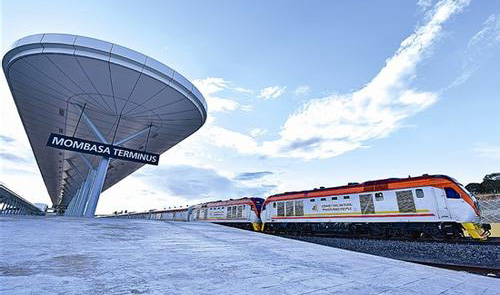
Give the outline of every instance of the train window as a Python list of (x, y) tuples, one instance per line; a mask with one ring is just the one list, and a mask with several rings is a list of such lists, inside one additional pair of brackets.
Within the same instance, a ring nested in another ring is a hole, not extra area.
[(422, 189), (416, 189), (416, 197), (419, 198), (424, 198), (424, 193)]
[(350, 199), (350, 196), (345, 196), (342, 198), (346, 199)]
[(337, 200), (339, 198), (335, 197), (332, 197), (332, 200)]
[(446, 197), (449, 198), (456, 199), (460, 199), (460, 196), (458, 192), (457, 192), (452, 188), (446, 187), (445, 189)]
[(285, 209), (286, 213), (286, 216), (293, 216), (294, 214), (294, 202), (292, 201), (286, 201), (285, 203), (286, 207), (285, 205), (286, 211)]
[(315, 199), (310, 199), (310, 202), (315, 202)]
[(326, 198), (321, 198), (321, 201), (326, 201)]
[(304, 214), (304, 207), (303, 200), (296, 200), (295, 203), (295, 216), (303, 216)]
[(375, 200), (378, 201), (383, 201), (384, 199), (383, 193), (381, 192), (377, 193), (375, 193)]
[(285, 208), (284, 208), (285, 206), (284, 202), (278, 202), (277, 207), (277, 215), (280, 216), (284, 216), (285, 214)]
[(276, 202), (273, 203), (273, 208), (276, 208)]

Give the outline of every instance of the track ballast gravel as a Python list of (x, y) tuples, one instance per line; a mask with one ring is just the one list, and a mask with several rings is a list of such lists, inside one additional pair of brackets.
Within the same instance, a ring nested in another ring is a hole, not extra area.
[(287, 236), (283, 237), (349, 250), (371, 254), (395, 259), (428, 263), (458, 265), (469, 266), (474, 267), (500, 269), (500, 261), (498, 255), (500, 252), (500, 243), (482, 243), (476, 242), (470, 243), (458, 242), (418, 241), (396, 240), (365, 239), (334, 237), (312, 236)]

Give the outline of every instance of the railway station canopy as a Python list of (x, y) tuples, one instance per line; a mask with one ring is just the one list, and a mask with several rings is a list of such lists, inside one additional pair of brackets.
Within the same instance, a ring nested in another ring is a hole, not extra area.
[(2, 66), (18, 111), (27, 134), (39, 168), (54, 207), (66, 210), (66, 215), (93, 216), (100, 192), (109, 188), (147, 163), (158, 165), (159, 155), (166, 151), (199, 129), (206, 120), (207, 106), (204, 98), (197, 88), (178, 72), (154, 59), (116, 44), (82, 36), (62, 34), (39, 34), (26, 37), (16, 41), (11, 49), (4, 55)]

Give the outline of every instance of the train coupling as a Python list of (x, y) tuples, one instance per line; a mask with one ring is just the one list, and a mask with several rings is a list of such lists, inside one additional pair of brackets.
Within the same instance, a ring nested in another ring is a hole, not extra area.
[(490, 234), (491, 225), (487, 224), (467, 223), (462, 223), (462, 226), (464, 230), (472, 239), (479, 240), (487, 240), (487, 239), (491, 233)]

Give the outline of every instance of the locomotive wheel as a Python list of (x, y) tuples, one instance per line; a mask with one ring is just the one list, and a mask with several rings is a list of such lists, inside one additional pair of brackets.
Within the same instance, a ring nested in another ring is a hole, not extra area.
[(439, 241), (442, 241), (446, 239), (446, 234), (440, 229), (436, 227), (437, 228), (432, 228), (429, 233), (432, 239)]

